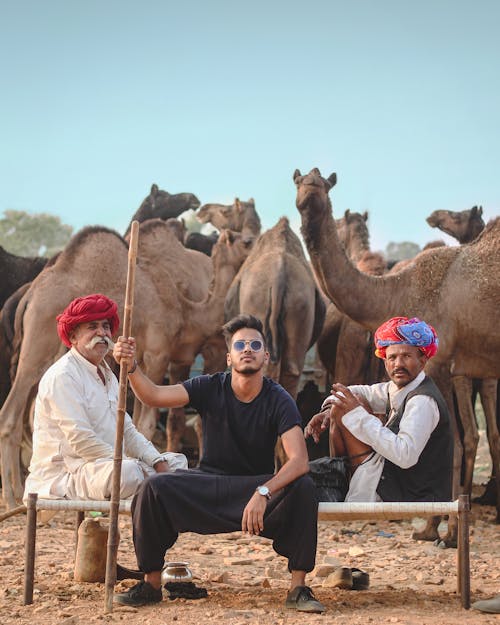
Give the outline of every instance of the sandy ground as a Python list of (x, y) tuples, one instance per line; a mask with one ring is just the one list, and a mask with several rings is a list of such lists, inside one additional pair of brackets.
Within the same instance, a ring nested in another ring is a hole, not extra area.
[[(115, 607), (111, 614), (104, 614), (104, 585), (73, 582), (74, 513), (58, 513), (53, 519), (38, 527), (34, 604), (22, 606), (25, 516), (17, 516), (0, 523), (0, 624), (79, 625), (102, 622), (162, 625), (166, 623), (283, 625), (303, 622), (365, 624), (389, 623), (431, 625), (500, 624), (500, 617), (462, 609), (456, 593), (456, 550), (438, 548), (430, 544), (411, 540), (412, 529), (423, 526), (423, 520), (369, 523), (360, 522), (320, 523), (317, 564), (339, 564), (360, 568), (370, 573), (370, 589), (366, 591), (341, 590), (324, 586), (325, 577), (312, 573), (307, 581), (328, 610), (325, 615), (306, 615), (287, 610), (282, 606), (289, 580), (285, 561), (274, 553), (268, 541), (239, 534), (203, 537), (184, 533), (169, 553), (168, 560), (188, 560), (196, 584), (208, 589), (208, 597), (200, 600), (165, 599), (161, 604), (141, 608)], [(493, 524), (494, 508), (474, 506), (471, 536), (472, 599), (485, 598), (500, 592), (500, 526)], [(118, 559), (123, 565), (135, 567), (131, 537), (130, 518), (120, 517), (121, 540)], [(487, 458), (481, 456), (477, 465), (479, 482), (488, 472)], [(119, 582), (118, 590), (135, 582)], [(446, 530), (444, 521), (439, 531)]]

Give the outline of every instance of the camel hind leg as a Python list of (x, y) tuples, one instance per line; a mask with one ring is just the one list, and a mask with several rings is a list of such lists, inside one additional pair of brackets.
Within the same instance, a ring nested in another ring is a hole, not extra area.
[(497, 379), (482, 379), (480, 387), (480, 395), (486, 421), (487, 434), (492, 463), (492, 474), (495, 478), (497, 491), (496, 509), (497, 511), (496, 522), (500, 524), (500, 435), (496, 419), (497, 407)]

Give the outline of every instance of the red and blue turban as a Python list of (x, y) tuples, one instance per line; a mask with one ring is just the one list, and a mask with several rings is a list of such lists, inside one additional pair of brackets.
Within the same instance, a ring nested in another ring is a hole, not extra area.
[(386, 355), (386, 348), (391, 345), (406, 344), (417, 347), (425, 354), (427, 358), (431, 358), (437, 352), (439, 340), (433, 327), (418, 318), (396, 317), (390, 319), (379, 327), (376, 331), (374, 337), (375, 347), (375, 355), (381, 358), (385, 359)]
[(112, 335), (116, 333), (120, 323), (117, 310), (117, 306), (115, 302), (104, 295), (100, 294), (93, 294), (85, 297), (81, 297), (72, 301), (61, 314), (57, 316), (57, 330), (60, 338), (67, 347), (71, 347), (70, 335), (77, 326), (82, 323), (104, 319), (109, 321)]

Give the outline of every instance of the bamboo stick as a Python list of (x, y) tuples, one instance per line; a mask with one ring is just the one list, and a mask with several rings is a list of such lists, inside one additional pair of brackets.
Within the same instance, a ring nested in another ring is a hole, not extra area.
[[(120, 367), (119, 390), (113, 472), (110, 511), (110, 522), (108, 538), (105, 583), (105, 612), (110, 613), (113, 609), (113, 596), (116, 579), (117, 552), (119, 539), (118, 532), (118, 520), (120, 497), (120, 490), (124, 423), (126, 404), (128, 364), (123, 362)], [(124, 318), (122, 332), (127, 338), (131, 333), (135, 281), (135, 272), (137, 256), (139, 221), (133, 221), (131, 225), (128, 260), (127, 280), (125, 297)]]

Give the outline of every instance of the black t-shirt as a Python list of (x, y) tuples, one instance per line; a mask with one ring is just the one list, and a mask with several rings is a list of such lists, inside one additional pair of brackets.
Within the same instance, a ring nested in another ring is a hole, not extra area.
[(230, 475), (262, 475), (274, 473), (274, 449), (278, 437), (296, 425), (301, 425), (301, 418), (294, 400), (283, 387), (268, 378), (264, 378), (262, 390), (256, 398), (248, 403), (241, 402), (235, 396), (231, 386), (231, 373), (217, 373), (213, 375), (202, 375), (183, 382), (190, 399), (190, 405), (198, 411), (201, 416), (203, 425), (203, 456), (200, 462), (200, 469), (209, 472)]

